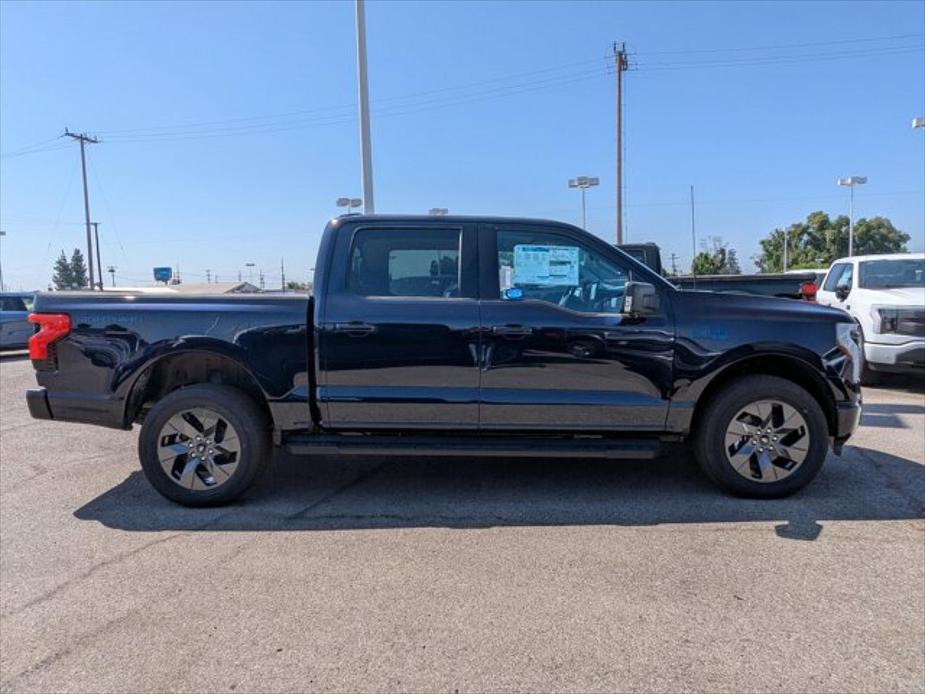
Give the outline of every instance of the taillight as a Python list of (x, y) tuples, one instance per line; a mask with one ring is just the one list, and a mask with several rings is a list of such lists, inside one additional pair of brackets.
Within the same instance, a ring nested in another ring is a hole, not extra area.
[(70, 317), (66, 314), (55, 314), (33, 313), (29, 315), (28, 320), (39, 325), (39, 330), (29, 338), (29, 348), (30, 358), (34, 361), (42, 361), (48, 359), (49, 354), (48, 350), (51, 345), (69, 334), (71, 327)]
[(816, 282), (812, 281), (805, 281), (800, 286), (800, 293), (803, 300), (814, 302), (816, 301), (817, 287)]

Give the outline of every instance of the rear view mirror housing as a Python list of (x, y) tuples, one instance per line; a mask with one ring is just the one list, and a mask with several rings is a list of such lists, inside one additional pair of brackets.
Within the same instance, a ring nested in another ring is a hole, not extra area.
[(850, 288), (845, 286), (836, 287), (835, 292), (836, 298), (840, 301), (846, 300), (850, 293)]
[(630, 281), (626, 284), (625, 288), (623, 309), (622, 313), (629, 315), (649, 315), (657, 313), (660, 307), (660, 298), (654, 286), (650, 283)]

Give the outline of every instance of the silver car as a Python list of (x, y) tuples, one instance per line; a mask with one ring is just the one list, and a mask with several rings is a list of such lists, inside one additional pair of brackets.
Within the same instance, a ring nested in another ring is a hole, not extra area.
[(0, 349), (20, 349), (28, 346), (28, 340), (34, 331), (34, 325), (28, 322), (28, 316), (31, 310), (34, 297), (33, 293), (22, 293), (2, 292), (0, 296)]

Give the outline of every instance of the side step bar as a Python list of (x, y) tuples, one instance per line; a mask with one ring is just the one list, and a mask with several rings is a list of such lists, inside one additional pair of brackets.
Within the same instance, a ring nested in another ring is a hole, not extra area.
[(285, 444), (287, 451), (296, 455), (363, 455), (528, 457), (559, 458), (653, 459), (659, 454), (661, 447), (657, 439), (638, 438), (634, 439), (583, 438), (567, 439), (561, 438), (463, 437), (356, 435), (321, 434), (317, 435), (301, 435), (290, 437)]

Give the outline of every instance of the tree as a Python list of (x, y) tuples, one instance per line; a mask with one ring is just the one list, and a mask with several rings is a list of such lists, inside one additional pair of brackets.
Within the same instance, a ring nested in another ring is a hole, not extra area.
[(71, 257), (70, 264), (73, 283), (77, 289), (89, 286), (88, 273), (84, 258), (79, 248), (75, 248)]
[[(761, 272), (781, 272), (783, 268), (783, 252), (785, 236), (787, 240), (788, 269), (813, 268), (826, 268), (835, 260), (848, 255), (849, 221), (847, 216), (841, 215), (833, 219), (820, 210), (807, 215), (806, 221), (793, 224), (786, 229), (775, 229), (761, 242), (762, 254), (754, 259)], [(905, 252), (909, 235), (895, 228), (888, 218), (874, 217), (870, 219), (860, 218), (855, 225), (854, 251), (856, 255)]]
[(71, 266), (62, 248), (60, 255), (55, 261), (52, 282), (55, 289), (60, 290), (72, 289), (75, 285)]
[(286, 290), (304, 291), (308, 291), (308, 286), (305, 282), (293, 281), (289, 280), (286, 284)]
[(711, 236), (701, 242), (702, 251), (696, 255), (692, 263), (692, 274), (698, 275), (717, 274), (740, 274), (741, 270), (737, 258), (736, 251), (723, 242), (722, 238)]

